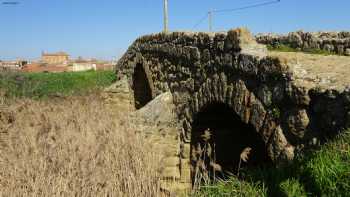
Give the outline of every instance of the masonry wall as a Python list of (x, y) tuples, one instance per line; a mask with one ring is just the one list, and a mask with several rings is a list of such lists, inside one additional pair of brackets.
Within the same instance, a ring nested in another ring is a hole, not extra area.
[(165, 34), (156, 34), (142, 37), (136, 40), (119, 62), (116, 67), (119, 76), (127, 76), (131, 88), (135, 87), (133, 74), (136, 64), (143, 64), (151, 89), (152, 98), (164, 92), (171, 91), (176, 108), (176, 112), (181, 128), (178, 132), (180, 151), (178, 155), (180, 162), (179, 167), (180, 175), (179, 181), (188, 182), (190, 178), (190, 146), (193, 117), (207, 105), (214, 102), (224, 103), (230, 106), (240, 117), (243, 122), (253, 125), (265, 143), (269, 155), (273, 161), (277, 163), (293, 159), (296, 152), (306, 147), (318, 144), (328, 136), (333, 135), (343, 128), (350, 125), (350, 90), (339, 91), (331, 90), (307, 89), (299, 86), (294, 82), (292, 73), (286, 65), (278, 59), (266, 56), (266, 47), (258, 44), (246, 29), (238, 29), (223, 33), (189, 33), (177, 32)]
[(312, 49), (323, 50), (337, 54), (350, 56), (350, 32), (307, 32), (300, 31), (296, 32), (292, 32), (286, 35), (271, 34), (258, 34), (256, 37), (257, 42), (264, 44), (268, 44), (274, 46), (280, 44), (284, 44), (297, 49), (305, 50)]

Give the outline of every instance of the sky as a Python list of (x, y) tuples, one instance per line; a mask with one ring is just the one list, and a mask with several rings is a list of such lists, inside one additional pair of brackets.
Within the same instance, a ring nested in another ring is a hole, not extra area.
[[(93, 57), (108, 60), (122, 55), (136, 38), (143, 35), (162, 31), (163, 25), (163, 0), (35, 0), (0, 0), (0, 60), (10, 60), (18, 58), (29, 59), (36, 59), (40, 57), (42, 51), (49, 52), (65, 51), (73, 57), (81, 56), (86, 58)], [(213, 14), (213, 31), (226, 31), (232, 28), (244, 26), (250, 29), (253, 33), (266, 32), (284, 33), (297, 30), (312, 31), (338, 31), (345, 30), (350, 31), (350, 0), (283, 0), (276, 4), (232, 12)], [(268, 0), (169, 0), (169, 27), (171, 31), (208, 31), (208, 22), (204, 21), (196, 29), (192, 27), (211, 9), (227, 9), (240, 7), (268, 1)], [(2, 3), (6, 1), (19, 1), (18, 5), (7, 5)]]

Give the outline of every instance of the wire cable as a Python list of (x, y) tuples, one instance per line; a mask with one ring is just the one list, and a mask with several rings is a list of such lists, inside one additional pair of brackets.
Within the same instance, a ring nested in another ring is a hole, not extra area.
[(192, 29), (194, 29), (204, 22), (208, 17), (208, 13), (203, 17), (194, 25)]
[(215, 10), (211, 11), (214, 13), (231, 12), (242, 10), (253, 8), (260, 7), (273, 4), (279, 3), (282, 0), (273, 0), (275, 1), (271, 1), (259, 3), (247, 6), (240, 7), (236, 8), (229, 9)]
[[(254, 8), (259, 7), (268, 6), (266, 5), (276, 4), (282, 1), (280, 0), (275, 0), (271, 1), (268, 1), (254, 4), (246, 6), (236, 8), (228, 9), (215, 10), (211, 10), (211, 13), (217, 13), (232, 12), (242, 10)], [(195, 24), (192, 29), (194, 29), (204, 22), (208, 17), (209, 16), (209, 12)]]

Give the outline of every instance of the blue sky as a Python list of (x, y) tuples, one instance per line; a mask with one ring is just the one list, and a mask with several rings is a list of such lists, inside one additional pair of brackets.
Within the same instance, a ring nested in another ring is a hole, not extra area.
[[(31, 59), (38, 58), (42, 51), (52, 52), (59, 51), (66, 51), (74, 57), (80, 56), (110, 59), (114, 56), (120, 56), (137, 37), (142, 35), (161, 31), (163, 25), (162, 0), (52, 0), (15, 0), (21, 3), (17, 5), (6, 5), (0, 4), (0, 59), (5, 60), (19, 58), (27, 58)], [(253, 32), (274, 32), (283, 33), (302, 29), (306, 31), (329, 30), (350, 30), (350, 0), (282, 0), (278, 4), (229, 13), (214, 14), (214, 31), (221, 31), (240, 26), (248, 27)], [(208, 10), (234, 8), (266, 1), (249, 0), (169, 0), (169, 16), (170, 22), (169, 26), (171, 30), (191, 30), (198, 20), (203, 17)], [(203, 22), (195, 31), (207, 30), (207, 23)]]

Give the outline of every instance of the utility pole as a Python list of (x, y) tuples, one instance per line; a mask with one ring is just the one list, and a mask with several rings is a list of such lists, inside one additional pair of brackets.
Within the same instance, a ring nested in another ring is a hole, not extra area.
[(168, 31), (168, 0), (164, 0), (164, 33), (167, 33)]
[(210, 10), (208, 13), (208, 18), (209, 28), (209, 32), (212, 32), (212, 19), (213, 11)]

